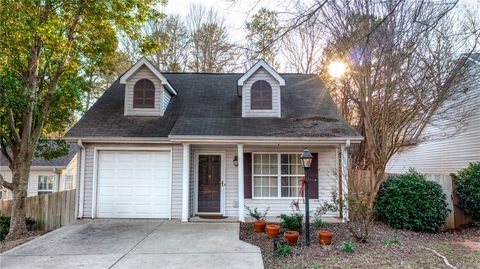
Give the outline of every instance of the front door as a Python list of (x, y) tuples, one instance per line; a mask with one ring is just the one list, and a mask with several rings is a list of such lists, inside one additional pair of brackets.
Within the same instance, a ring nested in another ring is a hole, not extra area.
[(222, 183), (221, 172), (221, 155), (199, 155), (198, 158), (198, 213), (221, 213), (221, 187)]

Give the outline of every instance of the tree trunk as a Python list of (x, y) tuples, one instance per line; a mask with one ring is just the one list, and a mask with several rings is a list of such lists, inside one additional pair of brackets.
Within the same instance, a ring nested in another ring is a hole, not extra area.
[[(19, 171), (12, 171), (14, 179), (13, 182), (19, 182), (18, 186), (17, 186), (12, 190), (14, 199), (13, 200), (12, 213), (9, 232), (5, 240), (14, 240), (23, 237), (27, 233), (27, 229), (25, 221), (26, 213), (26, 206), (25, 199), (27, 196), (26, 186), (26, 182), (28, 182), (29, 173), (29, 169), (27, 167), (19, 168)], [(19, 178), (21, 177), (23, 178), (20, 180), (14, 178)]]

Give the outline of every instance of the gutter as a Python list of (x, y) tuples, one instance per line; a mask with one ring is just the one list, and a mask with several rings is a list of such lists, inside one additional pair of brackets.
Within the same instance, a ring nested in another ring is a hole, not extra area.
[(76, 197), (76, 207), (75, 205), (77, 218), (81, 218), (83, 217), (84, 205), (84, 190), (85, 168), (85, 161), (86, 155), (85, 148), (83, 144), (81, 139), (80, 138), (77, 142), (79, 149), (81, 149), (77, 152), (80, 153), (80, 158), (77, 158), (77, 180), (76, 184), (77, 188)]

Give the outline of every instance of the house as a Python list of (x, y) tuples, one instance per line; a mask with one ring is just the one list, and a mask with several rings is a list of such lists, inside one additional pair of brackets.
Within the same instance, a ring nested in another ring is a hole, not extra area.
[[(458, 172), (458, 170), (465, 168), (471, 163), (480, 161), (480, 144), (477, 139), (480, 135), (480, 109), (471, 110), (478, 107), (480, 103), (480, 87), (469, 87), (464, 90), (464, 101), (460, 106), (453, 107), (449, 113), (466, 109), (473, 112), (463, 122), (463, 126), (461, 130), (457, 130), (457, 128), (444, 129), (440, 118), (425, 128), (425, 142), (406, 148), (399, 153), (393, 156), (387, 167), (387, 172), (394, 173), (403, 173), (412, 168), (424, 174), (447, 175)], [(480, 53), (470, 55), (470, 71), (473, 72), (471, 79), (478, 80), (478, 73), (480, 70)]]
[[(304, 174), (299, 158), (300, 153), (307, 147), (315, 157), (310, 172), (310, 193), (312, 208), (323, 200), (330, 200), (332, 191), (346, 193), (347, 147), (352, 143), (359, 143), (362, 138), (340, 115), (328, 92), (316, 75), (294, 74), (280, 74), (261, 59), (245, 73), (162, 73), (144, 57), (116, 81), (66, 134), (65, 139), (79, 144), (78, 218), (176, 218), (187, 221), (196, 216), (223, 216), (235, 220), (245, 221), (245, 205), (263, 210), (270, 206), (269, 217), (277, 216), (282, 213), (291, 213), (291, 201), (299, 199), (300, 180)], [(338, 173), (340, 160), (343, 173)]]
[[(48, 160), (38, 157), (33, 157), (27, 188), (27, 197), (74, 189), (76, 185), (77, 163), (76, 155), (77, 147), (76, 143), (70, 143), (69, 153), (66, 155), (52, 160)], [(12, 174), (4, 157), (0, 153), (0, 172), (7, 182), (11, 182), (12, 178)], [(0, 199), (13, 199), (12, 192), (6, 189), (2, 190), (0, 186)]]

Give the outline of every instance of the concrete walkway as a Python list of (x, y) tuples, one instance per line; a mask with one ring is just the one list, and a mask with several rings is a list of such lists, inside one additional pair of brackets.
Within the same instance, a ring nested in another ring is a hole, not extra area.
[(95, 220), (63, 227), (6, 252), (0, 255), (0, 269), (12, 268), (133, 268), (138, 269), (157, 268), (206, 268), (259, 269), (264, 268), (259, 248), (239, 240), (239, 225), (234, 223), (181, 223), (177, 221), (139, 220)]

